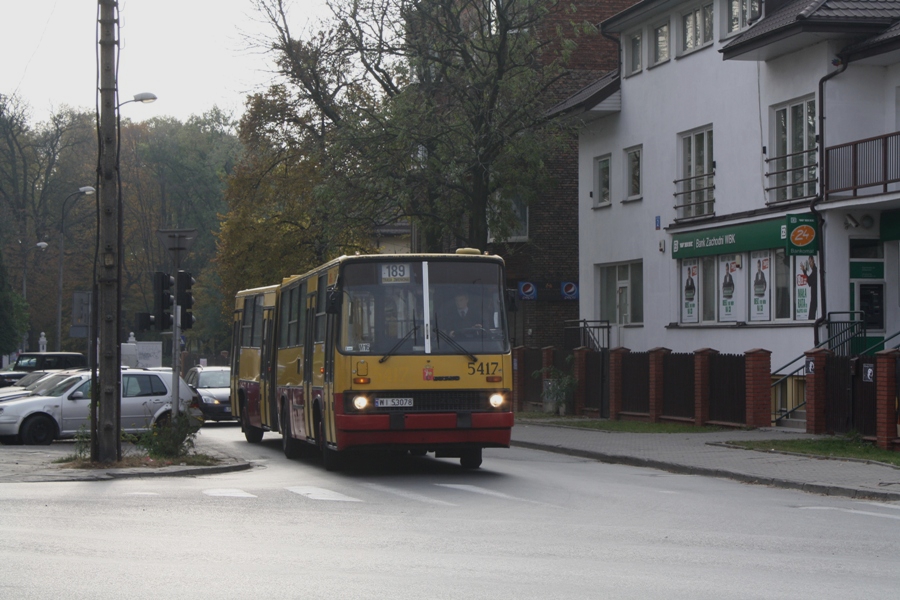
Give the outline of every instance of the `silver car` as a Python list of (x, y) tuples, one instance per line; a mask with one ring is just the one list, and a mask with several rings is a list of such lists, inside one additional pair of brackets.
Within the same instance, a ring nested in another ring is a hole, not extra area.
[[(34, 445), (49, 444), (56, 439), (74, 438), (79, 430), (90, 427), (91, 373), (85, 371), (67, 375), (44, 395), (23, 397), (0, 403), (0, 442)], [(162, 373), (136, 369), (122, 369), (121, 430), (127, 433), (137, 433), (149, 430), (153, 425), (168, 419), (172, 408), (170, 391), (171, 378)], [(194, 416), (191, 404), (193, 395), (182, 379), (180, 395), (182, 410)]]

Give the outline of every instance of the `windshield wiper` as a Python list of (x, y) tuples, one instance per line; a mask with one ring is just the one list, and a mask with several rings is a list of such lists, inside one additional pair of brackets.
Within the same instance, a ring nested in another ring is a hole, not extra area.
[(383, 363), (389, 359), (404, 342), (410, 338), (417, 330), (417, 326), (414, 321), (413, 327), (410, 331), (401, 338), (397, 342), (379, 361), (379, 363)]
[(466, 349), (448, 334), (438, 328), (436, 314), (433, 322), (435, 323), (434, 330), (438, 337), (438, 338), (442, 338), (448, 342), (453, 348), (470, 358), (472, 362), (477, 362), (477, 357)]

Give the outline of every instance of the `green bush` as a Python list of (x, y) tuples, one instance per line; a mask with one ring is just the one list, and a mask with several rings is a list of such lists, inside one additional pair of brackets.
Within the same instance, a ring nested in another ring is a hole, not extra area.
[(135, 437), (134, 444), (145, 451), (149, 457), (157, 459), (167, 459), (183, 457), (190, 453), (194, 449), (196, 435), (200, 427), (191, 424), (190, 416), (181, 412), (177, 417), (167, 419), (162, 423), (155, 424), (149, 431)]

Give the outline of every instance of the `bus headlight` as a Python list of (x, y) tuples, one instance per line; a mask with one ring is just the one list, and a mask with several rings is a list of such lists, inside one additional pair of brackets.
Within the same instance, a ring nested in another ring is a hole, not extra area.
[(499, 393), (495, 393), (490, 396), (489, 400), (490, 404), (493, 408), (498, 408), (502, 406), (504, 402), (504, 396)]
[(369, 405), (369, 401), (367, 397), (362, 395), (357, 395), (359, 396), (354, 397), (353, 401), (354, 407), (358, 410), (363, 410)]

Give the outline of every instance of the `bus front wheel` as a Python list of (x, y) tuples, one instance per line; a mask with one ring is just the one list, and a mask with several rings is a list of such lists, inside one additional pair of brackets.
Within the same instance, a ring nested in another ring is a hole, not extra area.
[(325, 436), (325, 429), (324, 420), (320, 419), (318, 423), (318, 442), (322, 458), (323, 465), (327, 471), (337, 471), (341, 469), (342, 458), (337, 451), (328, 447)]

